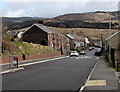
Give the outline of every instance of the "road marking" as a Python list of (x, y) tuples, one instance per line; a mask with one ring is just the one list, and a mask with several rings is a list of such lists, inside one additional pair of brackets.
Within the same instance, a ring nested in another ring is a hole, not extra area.
[(106, 86), (106, 80), (89, 80), (86, 84), (86, 86)]
[(99, 59), (99, 57), (96, 57), (96, 59)]
[(85, 86), (82, 86), (79, 91), (80, 92), (82, 92)]
[(26, 66), (36, 64), (46, 62), (54, 60), (56, 60), (69, 57), (70, 56), (64, 56), (66, 57), (62, 57), (51, 59), (40, 61), (30, 63), (19, 65), (20, 66)]
[(69, 58), (81, 59), (92, 58), (92, 56), (81, 56), (77, 57), (71, 57)]

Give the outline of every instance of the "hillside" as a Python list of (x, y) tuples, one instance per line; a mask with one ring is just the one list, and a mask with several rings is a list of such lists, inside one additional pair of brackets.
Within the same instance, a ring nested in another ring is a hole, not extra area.
[[(101, 38), (101, 32), (102, 34), (103, 39), (107, 39), (105, 38), (108, 37), (110, 34), (110, 30), (112, 34), (116, 32), (118, 30), (111, 29), (113, 30), (106, 29), (97, 29), (83, 28), (62, 28), (52, 27), (48, 27), (48, 28), (57, 32), (59, 32), (63, 34), (73, 34), (78, 36), (82, 36), (81, 35), (85, 37), (89, 38), (89, 40), (100, 40)], [(102, 30), (102, 32), (100, 31)]]
[(109, 13), (97, 11), (98, 12), (93, 12), (83, 13), (79, 13), (67, 14), (55, 17), (47, 21), (58, 21), (73, 20), (78, 20), (87, 21), (96, 22), (100, 22), (109, 21), (110, 17), (112, 20), (113, 21), (117, 21), (118, 19), (118, 12), (117, 11), (113, 12), (109, 12)]
[(105, 29), (109, 29), (109, 24), (111, 19), (112, 24), (111, 22), (112, 29), (117, 29), (118, 27), (118, 14), (117, 10), (116, 12), (112, 12), (106, 13), (107, 12), (102, 12), (96, 11), (98, 12), (81, 13), (67, 14), (55, 17), (44, 21), (44, 24), (47, 26), (57, 27), (66, 28), (90, 28)]
[(53, 18), (49, 18), (33, 17), (18, 17), (12, 18), (6, 17), (2, 17), (2, 23), (3, 29), (4, 31), (8, 30), (12, 30), (24, 28), (30, 27), (32, 24), (38, 21), (43, 20), (45, 25), (54, 27), (71, 28), (97, 28), (108, 29), (109, 21), (110, 18), (112, 21), (112, 28), (116, 29), (118, 26), (118, 11), (106, 13), (107, 12), (98, 11), (96, 12), (80, 13), (67, 14), (58, 16)]
[(5, 33), (7, 30), (12, 30), (24, 28), (30, 27), (33, 23), (37, 22), (44, 19), (45, 18), (33, 17), (14, 17), (16, 18), (12, 17), (13, 18), (7, 17), (2, 17), (2, 26)]

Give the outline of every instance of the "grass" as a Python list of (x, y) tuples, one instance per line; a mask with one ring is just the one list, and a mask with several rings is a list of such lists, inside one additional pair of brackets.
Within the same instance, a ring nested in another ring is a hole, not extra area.
[(14, 44), (20, 48), (22, 52), (22, 53), (27, 54), (33, 54), (40, 53), (38, 54), (46, 53), (50, 53), (57, 52), (57, 50), (55, 50), (52, 48), (47, 46), (43, 46), (38, 44), (29, 43), (25, 42), (14, 42)]
[[(120, 68), (118, 68), (118, 72), (120, 72)], [(117, 71), (117, 68), (114, 68), (115, 71)]]
[(113, 68), (115, 71), (119, 72), (120, 72), (120, 63), (118, 66), (118, 71), (117, 71), (117, 67)]
[(9, 37), (4, 37), (6, 38), (2, 41), (3, 43), (3, 48), (2, 46), (3, 50), (3, 54), (2, 55), (4, 56), (15, 55), (30, 54), (39, 54), (48, 53), (52, 53), (59, 52), (51, 47), (45, 46), (44, 46), (37, 44), (30, 43), (24, 42), (10, 42), (9, 38), (10, 39)]

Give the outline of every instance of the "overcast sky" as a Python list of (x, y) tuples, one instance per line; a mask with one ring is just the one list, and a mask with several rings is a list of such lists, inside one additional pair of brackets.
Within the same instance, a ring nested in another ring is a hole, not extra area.
[(2, 16), (11, 17), (47, 17), (51, 18), (49, 17), (54, 17), (65, 14), (74, 13), (92, 12), (99, 11), (117, 11), (118, 9), (118, 1), (120, 0), (110, 0), (104, 1), (106, 0), (101, 0), (101, 2), (97, 2), (94, 0), (93, 1), (89, 0), (77, 1), (79, 0), (63, 0), (65, 1), (59, 0), (61, 1), (56, 0), (55, 2), (55, 0), (51, 1), (53, 0), (48, 0), (43, 2), (42, 0), (38, 1), (40, 0), (28, 0), (20, 1), (18, 0), (18, 3), (17, 0), (5, 0), (5, 1), (3, 0), (1, 5), (2, 7)]

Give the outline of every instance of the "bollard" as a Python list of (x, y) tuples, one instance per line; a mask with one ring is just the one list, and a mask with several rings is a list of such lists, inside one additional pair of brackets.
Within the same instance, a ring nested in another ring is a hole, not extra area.
[(18, 68), (18, 57), (16, 55), (16, 68)]

